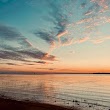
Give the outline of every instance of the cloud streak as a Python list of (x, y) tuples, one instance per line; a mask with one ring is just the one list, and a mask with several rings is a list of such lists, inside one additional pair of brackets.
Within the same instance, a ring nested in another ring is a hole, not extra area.
[[(44, 40), (45, 41), (50, 45), (50, 50), (49, 48), (48, 54), (52, 52), (55, 48), (60, 48), (58, 47), (63, 46), (70, 45), (70, 38), (66, 37), (67, 41), (67, 42), (62, 39), (62, 37), (64, 37), (68, 35), (68, 30), (67, 32), (66, 28), (68, 24), (68, 15), (67, 15), (62, 11), (65, 11), (61, 9), (65, 7), (63, 5), (62, 3), (49, 0), (47, 3), (47, 5), (51, 11), (48, 12), (49, 16), (46, 16), (46, 19), (44, 16), (44, 20), (47, 19), (45, 20), (49, 19), (49, 22), (54, 25), (53, 29), (52, 27), (51, 30), (47, 30), (42, 28), (41, 30), (41, 28), (34, 31), (33, 34), (37, 37)], [(64, 1), (65, 6), (67, 2)], [(56, 4), (57, 3), (59, 4)], [(44, 58), (45, 60), (45, 57)]]
[(37, 68), (35, 69), (44, 70), (55, 70), (57, 68)]
[(110, 36), (106, 36), (96, 39), (90, 40), (92, 43), (97, 44), (103, 43), (104, 41), (109, 40), (110, 40)]
[(22, 66), (15, 63), (0, 63), (0, 64), (4, 64), (12, 66)]
[[(56, 57), (52, 55), (48, 55), (47, 57), (47, 53), (44, 52), (34, 47), (22, 34), (15, 29), (11, 27), (3, 25), (0, 25), (0, 43), (1, 41), (0, 48), (0, 59), (5, 60), (3, 59), (14, 60), (26, 62), (29, 62), (30, 60), (30, 58), (35, 59), (35, 60), (38, 59), (53, 61), (55, 61)], [(11, 42), (13, 45), (13, 41), (14, 41), (19, 44), (18, 48), (17, 46), (13, 47), (12, 45), (7, 45), (6, 42)]]
[(39, 31), (37, 32), (38, 31), (34, 32), (34, 36), (35, 35), (40, 38), (42, 39), (51, 45), (54, 43), (52, 42), (55, 42), (57, 40), (53, 34), (45, 31)]
[[(20, 45), (21, 46), (25, 48), (27, 48), (31, 47), (30, 43), (28, 42), (27, 41), (25, 37), (18, 31), (16, 31), (18, 30), (14, 28), (9, 26), (3, 25), (0, 24), (0, 43), (2, 44), (4, 42), (8, 42), (6, 41), (10, 42), (14, 42), (14, 41)], [(5, 46), (5, 43), (4, 44)]]
[[(55, 61), (56, 59), (56, 57), (52, 55), (46, 55), (48, 54), (41, 51), (37, 51), (27, 50), (20, 50), (16, 51), (6, 50), (1, 50), (0, 53), (0, 59), (5, 59), (16, 60), (20, 61), (29, 62), (30, 61), (29, 58), (36, 59), (34, 60), (39, 59), (52, 61)], [(26, 60), (27, 59), (29, 60)]]

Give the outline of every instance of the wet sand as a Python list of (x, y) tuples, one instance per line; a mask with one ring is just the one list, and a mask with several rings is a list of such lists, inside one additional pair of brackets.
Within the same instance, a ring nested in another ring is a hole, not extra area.
[(62, 106), (57, 106), (53, 105), (45, 104), (37, 102), (23, 101), (18, 101), (10, 99), (2, 98), (0, 98), (0, 110), (79, 110), (74, 108), (73, 109), (61, 107)]

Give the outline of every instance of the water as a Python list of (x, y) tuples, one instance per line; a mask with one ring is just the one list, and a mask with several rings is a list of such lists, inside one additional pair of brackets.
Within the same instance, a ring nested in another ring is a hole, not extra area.
[(87, 75), (77, 75), (65, 74), (55, 75), (57, 74), (51, 75), (47, 75), (49, 74), (43, 75), (8, 75), (4, 74), (6, 75), (0, 75), (0, 94), (3, 95), (20, 100), (29, 100), (36, 101), (53, 104), (66, 106), (73, 107), (73, 106), (84, 109), (85, 110), (109, 110), (110, 108), (110, 75)]

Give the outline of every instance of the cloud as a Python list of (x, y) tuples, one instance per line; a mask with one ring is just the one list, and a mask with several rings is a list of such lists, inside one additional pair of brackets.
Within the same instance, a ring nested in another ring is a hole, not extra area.
[(0, 63), (1, 64), (3, 64), (15, 66), (22, 66), (15, 63)]
[[(36, 30), (34, 33), (36, 36), (46, 41), (50, 46), (50, 48), (48, 52), (47, 53), (53, 52), (52, 51), (56, 48), (58, 48), (62, 46), (68, 46), (77, 43), (82, 43), (88, 41), (90, 41), (90, 39), (95, 39), (92, 37), (97, 36), (97, 30), (99, 30), (99, 26), (101, 27), (103, 24), (108, 23), (110, 22), (110, 18), (106, 15), (107, 16), (102, 15), (100, 11), (102, 10), (106, 11), (108, 9), (107, 6), (107, 0), (99, 0), (81, 1), (82, 2), (74, 1), (68, 1), (64, 0), (63, 2), (56, 2), (49, 0), (46, 5), (47, 5), (50, 10), (47, 15), (43, 18), (46, 22), (48, 20), (49, 23), (52, 24), (53, 27), (50, 28), (46, 30), (46, 29), (41, 28), (40, 30)], [(78, 16), (74, 14), (76, 10), (77, 6), (75, 6), (76, 4), (74, 3), (78, 2), (80, 6), (79, 10), (77, 12), (79, 13)], [(46, 54), (43, 58), (45, 59), (45, 56), (47, 56)], [(82, 11), (82, 8), (86, 8), (84, 9)]]
[(91, 11), (88, 11), (84, 14), (87, 16), (92, 14), (94, 12), (90, 10)]
[[(12, 68), (9, 68), (9, 67), (2, 67), (2, 68), (0, 68), (0, 70), (4, 71), (4, 70), (11, 70)], [(0, 72), (1, 72), (1, 71)]]
[(73, 39), (68, 38), (70, 39), (66, 38), (65, 39), (61, 41), (61, 46), (68, 46), (73, 44)]
[(0, 44), (0, 50), (4, 50), (8, 51), (6, 50), (14, 51), (19, 49), (19, 47), (17, 48), (18, 47), (13, 47), (9, 45), (5, 44)]
[(56, 59), (56, 57), (52, 55), (46, 55), (48, 54), (41, 51), (37, 50), (39, 51), (33, 50), (18, 50), (14, 51), (8, 50), (1, 50), (0, 53), (0, 59), (4, 59), (17, 60), (27, 62), (29, 61), (24, 59), (28, 58), (39, 59), (53, 61), (57, 60)]
[(46, 55), (48, 54), (39, 50), (35, 51), (37, 50), (18, 50), (20, 51), (15, 51), (22, 55), (26, 57), (34, 58), (35, 59), (39, 59), (46, 60), (55, 61), (56, 57), (52, 55)]
[(23, 63), (26, 65), (34, 65), (36, 64), (27, 63)]
[(77, 25), (90, 22), (92, 19), (93, 18), (84, 18), (82, 19), (75, 23), (77, 24)]
[(57, 68), (37, 68), (35, 69), (39, 69), (44, 70), (42, 69), (47, 70), (55, 70)]
[(25, 63), (22, 64), (30, 65), (43, 64), (52, 64), (52, 63), (45, 61), (42, 60), (38, 61), (32, 61)]
[(21, 46), (21, 48), (34, 48), (29, 41), (25, 38), (21, 39), (20, 38), (18, 42)]
[(12, 63), (5, 63), (8, 65), (17, 65), (18, 67), (18, 64)]
[(56, 57), (52, 55), (50, 55), (47, 53), (45, 53), (41, 59), (44, 60), (57, 61)]
[(18, 31), (17, 30), (17, 29), (12, 27), (0, 24), (0, 43), (3, 44), (3, 42), (6, 46), (5, 42), (7, 41), (10, 42), (15, 42), (21, 46), (22, 47), (27, 48), (31, 47), (30, 43), (26, 41), (28, 40)]
[(45, 64), (47, 64), (47, 62), (43, 61), (36, 61), (36, 63)]
[(68, 32), (67, 30), (66, 30), (62, 32), (57, 34), (58, 39), (59, 38), (69, 33)]
[[(68, 19), (67, 15), (63, 13), (64, 9), (63, 11), (61, 7), (62, 7), (62, 2), (60, 5), (60, 1), (57, 5), (55, 1), (50, 1), (49, 4), (50, 9), (53, 10), (48, 14), (50, 14), (50, 18), (51, 17), (55, 20), (53, 21), (52, 19), (52, 23), (54, 23), (55, 27), (53, 28), (57, 30), (57, 35), (60, 33), (64, 32), (66, 27), (68, 23)], [(65, 0), (64, 3), (66, 4)]]
[(89, 37), (83, 37), (85, 38), (80, 38), (77, 42), (77, 43), (81, 43), (86, 41), (89, 40)]
[(14, 60), (25, 61), (21, 55), (13, 51), (11, 51), (1, 50), (0, 53), (0, 59), (7, 59)]
[[(53, 27), (52, 27), (48, 30), (47, 28), (47, 30), (42, 28), (35, 30), (33, 34), (37, 37), (41, 38), (42, 39), (47, 42), (50, 46), (49, 53), (54, 49), (59, 47), (58, 45), (62, 46), (60, 44), (61, 42), (60, 37), (62, 37), (67, 34), (69, 33), (66, 31), (66, 27), (68, 24), (68, 17), (64, 12), (63, 14), (64, 9), (63, 11), (61, 7), (64, 5), (62, 3), (49, 0), (48, 0), (47, 4), (48, 8), (52, 11), (48, 11), (48, 16), (47, 16), (43, 18), (46, 22), (48, 19), (48, 23), (49, 21), (52, 25), (53, 23)], [(66, 2), (64, 0), (64, 2), (66, 6)]]
[[(32, 43), (29, 43), (31, 42), (27, 39), (19, 32), (14, 28), (8, 26), (2, 25), (0, 25), (0, 42), (1, 40), (0, 47), (0, 59), (18, 60), (19, 61), (29, 62), (29, 58), (36, 59), (34, 60), (39, 59), (40, 59), (52, 61), (56, 61), (55, 60), (56, 57), (52, 55), (48, 55), (47, 57), (47, 53), (40, 50), (34, 47)], [(15, 46), (7, 44), (6, 45), (6, 41), (10, 41), (11, 43), (12, 44), (13, 44), (13, 40), (14, 41), (20, 45), (18, 46), (16, 46), (15, 44)]]
[(45, 31), (37, 31), (33, 33), (35, 34), (33, 35), (35, 35), (40, 38), (44, 40), (51, 45), (54, 43), (52, 42), (55, 42), (57, 40), (53, 34)]
[(23, 37), (16, 29), (8, 26), (2, 25), (0, 25), (0, 38), (2, 39), (9, 40), (22, 39)]
[[(103, 35), (103, 33), (99, 33), (97, 32), (102, 31), (103, 27), (103, 25), (110, 23), (109, 11), (109, 7), (110, 1), (108, 0), (85, 0), (78, 2), (80, 1), (74, 0), (63, 0), (63, 2), (57, 1), (59, 0), (54, 1), (48, 0), (48, 2), (47, 3), (50, 10), (46, 17), (44, 17), (44, 20), (49, 22), (53, 27), (50, 28), (45, 31), (44, 31), (43, 27), (40, 31), (37, 30), (34, 34), (38, 37), (44, 40), (51, 45), (49, 46), (52, 47), (53, 47), (52, 49), (50, 48), (48, 53), (50, 53), (53, 49), (54, 48), (59, 48), (61, 46), (68, 46), (77, 43), (82, 43), (87, 41), (91, 41), (93, 43), (101, 43), (106, 40), (107, 40), (107, 37), (105, 35), (103, 39), (102, 38), (97, 36)], [(77, 6), (80, 6), (78, 10), (77, 11)], [(48, 54), (43, 57), (45, 60), (45, 56), (48, 56)], [(94, 41), (94, 38), (98, 38), (96, 39)], [(76, 5), (75, 3), (76, 1)]]
[(108, 1), (107, 3), (108, 0), (92, 0), (90, 1), (98, 4), (98, 5), (104, 8), (105, 8), (109, 7), (107, 5)]
[(103, 42), (105, 40), (98, 39), (96, 40), (91, 40), (94, 44), (98, 44)]
[[(0, 24), (0, 50), (1, 48), (0, 57), (1, 59), (5, 59), (18, 60), (26, 62), (26, 61), (29, 62), (30, 61), (29, 58), (36, 59), (54, 61), (56, 61), (56, 57), (52, 55), (49, 55), (49, 54), (54, 48), (58, 48), (61, 46), (66, 46), (71, 45), (74, 43), (81, 43), (87, 41), (91, 39), (93, 40), (92, 35), (96, 36), (96, 35), (92, 33), (96, 33), (98, 26), (101, 26), (106, 23), (110, 22), (110, 18), (106, 16), (104, 17), (101, 13), (100, 15), (102, 9), (106, 10), (107, 8), (107, 0), (90, 0), (90, 2), (86, 1), (80, 2), (79, 6), (81, 6), (78, 11), (79, 15), (77, 16), (76, 14), (76, 16), (72, 13), (76, 13), (74, 9), (74, 8), (76, 4), (74, 3), (79, 1), (67, 1), (65, 0), (62, 2), (48, 0), (47, 2), (43, 1), (43, 7), (46, 3), (46, 6), (50, 9), (46, 14), (48, 15), (40, 18), (46, 20), (43, 22), (47, 22), (48, 19), (49, 24), (53, 24), (49, 27), (48, 25), (47, 29), (43, 29), (45, 28), (39, 26), (39, 29), (35, 29), (33, 33), (36, 37), (38, 37), (43, 40), (47, 42), (50, 46), (50, 48), (48, 52), (44, 52), (38, 49), (21, 33), (15, 28), (8, 26)], [(11, 44), (10, 46), (6, 44), (7, 41), (12, 43), (13, 45), (12, 41), (17, 42), (17, 44), (14, 48)], [(100, 39), (96, 41), (91, 41), (94, 42), (98, 42), (105, 41)], [(83, 10), (82, 9), (82, 8), (87, 8)], [(32, 0), (35, 2), (37, 1)], [(64, 8), (67, 7), (66, 9)], [(71, 17), (70, 15), (71, 12)], [(75, 25), (70, 25), (73, 24)], [(89, 37), (84, 37), (87, 36)], [(80, 15), (81, 13), (81, 17)], [(17, 46), (18, 44), (18, 48)]]
[(105, 42), (103, 41), (110, 40), (110, 36), (103, 36), (105, 37), (101, 37), (97, 39), (93, 39), (89, 41), (93, 42), (91, 43), (98, 44)]
[(1, 50), (0, 53), (0, 59), (4, 60), (3, 59), (13, 60), (27, 62), (32, 62), (28, 59), (31, 58), (36, 60), (37, 59), (47, 60), (51, 61), (55, 61), (56, 59), (56, 57), (52, 55), (47, 55), (47, 54), (40, 51), (35, 51), (25, 50), (15, 51)]

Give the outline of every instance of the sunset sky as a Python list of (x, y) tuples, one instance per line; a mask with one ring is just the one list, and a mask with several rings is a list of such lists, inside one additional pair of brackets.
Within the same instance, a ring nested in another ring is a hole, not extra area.
[(69, 72), (73, 73), (80, 72), (110, 72), (110, 0), (0, 0), (0, 71), (22, 71), (45, 72)]

